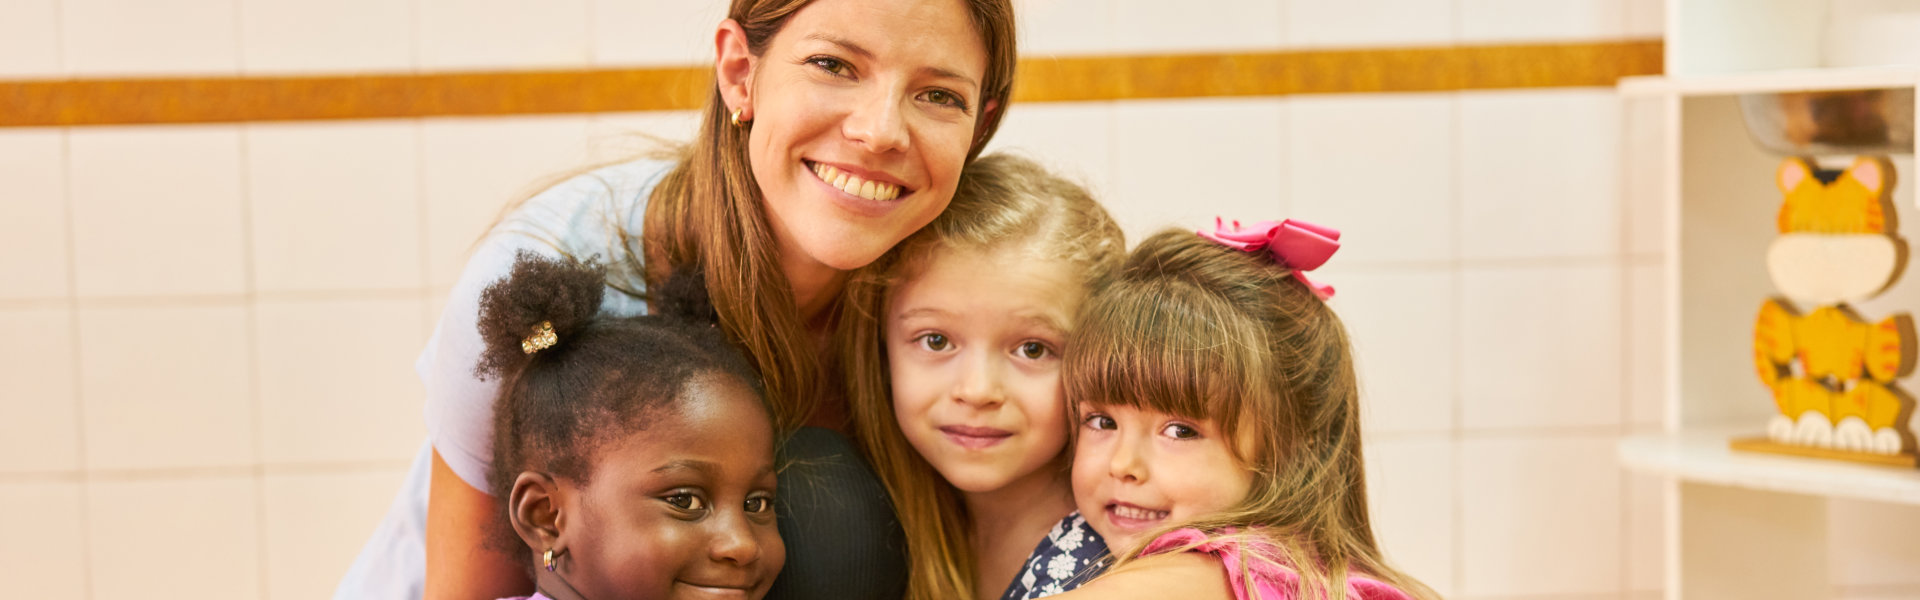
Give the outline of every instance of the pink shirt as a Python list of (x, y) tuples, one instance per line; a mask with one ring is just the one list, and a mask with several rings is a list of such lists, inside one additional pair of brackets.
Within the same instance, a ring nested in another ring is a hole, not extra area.
[[(1220, 558), (1226, 570), (1229, 584), (1237, 600), (1295, 600), (1298, 581), (1297, 573), (1278, 564), (1279, 560), (1261, 560), (1249, 557), (1243, 572), (1241, 558), (1242, 542), (1238, 540), (1207, 540), (1208, 536), (1197, 529), (1187, 528), (1170, 532), (1156, 539), (1146, 547), (1143, 556), (1167, 552), (1198, 543), (1188, 551), (1207, 553)], [(1408, 594), (1384, 582), (1359, 574), (1350, 574), (1346, 583), (1346, 598), (1360, 600), (1412, 600)], [(1250, 576), (1257, 596), (1250, 598), (1246, 594), (1246, 583)]]

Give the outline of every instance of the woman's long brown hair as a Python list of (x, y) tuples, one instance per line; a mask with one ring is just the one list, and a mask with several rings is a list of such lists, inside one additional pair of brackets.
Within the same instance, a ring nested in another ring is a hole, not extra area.
[[(843, 351), (819, 355), (779, 259), (778, 246), (764, 210), (763, 196), (751, 171), (747, 145), (749, 126), (733, 126), (717, 84), (709, 97), (699, 133), (651, 195), (644, 223), (644, 279), (649, 289), (662, 284), (675, 269), (697, 269), (703, 273), (723, 330), (750, 358), (761, 375), (781, 431), (791, 431), (806, 423), (824, 397), (838, 397), (843, 391), (824, 374), (838, 375)], [(987, 72), (982, 83), (982, 107), (997, 103), (999, 109), (981, 112), (967, 160), (975, 158), (997, 129), (1010, 97), (1016, 55), (1011, 0), (963, 0), (987, 51)], [(749, 51), (758, 57), (791, 16), (812, 0), (733, 0), (727, 17), (742, 25)], [(825, 325), (837, 331), (851, 324), (836, 315), (850, 309), (842, 298), (840, 309), (824, 313), (838, 322)]]
[[(1349, 574), (1365, 574), (1401, 588), (1418, 598), (1437, 598), (1430, 589), (1386, 564), (1377, 547), (1368, 512), (1362, 454), (1358, 387), (1345, 327), (1329, 306), (1266, 254), (1235, 251), (1186, 231), (1168, 229), (1146, 239), (1131, 254), (1112, 285), (1096, 294), (1084, 309), (1062, 369), (1067, 398), (1079, 423), (1078, 403), (1132, 407), (1218, 423), (1241, 465), (1253, 472), (1251, 491), (1238, 505), (1201, 520), (1167, 527), (1196, 527), (1215, 539), (1230, 537), (1276, 550), (1269, 553), (1241, 553), (1249, 560), (1271, 560), (1299, 573), (1299, 598), (1343, 598)], [(1114, 568), (1123, 568), (1142, 549), (1134, 548)], [(1155, 540), (1165, 529), (1141, 539)]]

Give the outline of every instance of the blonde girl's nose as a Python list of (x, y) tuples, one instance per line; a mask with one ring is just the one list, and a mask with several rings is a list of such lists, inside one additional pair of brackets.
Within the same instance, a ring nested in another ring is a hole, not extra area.
[(1149, 475), (1144, 458), (1141, 454), (1141, 444), (1123, 433), (1115, 443), (1109, 461), (1110, 476), (1116, 480), (1132, 482), (1145, 482)]
[(967, 356), (961, 361), (956, 387), (954, 394), (956, 399), (964, 403), (978, 407), (988, 407), (998, 405), (1005, 401), (1005, 394), (1003, 378), (997, 363), (992, 357), (983, 352), (969, 351)]

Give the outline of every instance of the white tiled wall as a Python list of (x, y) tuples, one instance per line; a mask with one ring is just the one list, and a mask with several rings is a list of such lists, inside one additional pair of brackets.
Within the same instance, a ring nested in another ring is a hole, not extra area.
[[(0, 529), (35, 544), (0, 544), (0, 577), (28, 596), (131, 599), (188, 590), (207, 598), (323, 598), (386, 507), (422, 434), (420, 387), (410, 368), (468, 248), (505, 205), (560, 173), (658, 146), (634, 131), (680, 141), (696, 129), (693, 112), (234, 125), (0, 129), (0, 330), (19, 343), (0, 344), (0, 378), (11, 382), (0, 408)], [(1452, 598), (1643, 598), (1661, 588), (1659, 483), (1616, 468), (1613, 440), (1659, 422), (1661, 264), (1658, 162), (1623, 164), (1621, 146), (1647, 143), (1658, 106), (1622, 105), (1609, 89), (1028, 104), (1014, 106), (993, 147), (1023, 151), (1090, 185), (1135, 239), (1164, 226), (1205, 227), (1215, 215), (1246, 219), (1295, 216), (1344, 228), (1348, 245), (1318, 277), (1341, 290), (1334, 304), (1350, 328), (1362, 379), (1371, 501), (1377, 533), (1390, 560)], [(0, 78), (396, 72), (693, 64), (706, 60), (721, 3), (636, 0), (349, 0), (319, 4), (289, 0), (13, 0), (0, 2)], [(1597, 40), (1660, 35), (1661, 0), (1209, 0), (1197, 3), (1017, 0), (1027, 56)], [(1875, 524), (1916, 519), (1910, 508), (1835, 504), (1835, 532), (1862, 540), (1835, 555), (1845, 597), (1898, 597), (1920, 550)]]

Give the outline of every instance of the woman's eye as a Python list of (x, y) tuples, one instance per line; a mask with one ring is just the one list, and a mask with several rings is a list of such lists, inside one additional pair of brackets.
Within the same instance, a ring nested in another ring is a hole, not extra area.
[(958, 108), (963, 110), (967, 109), (966, 103), (957, 94), (944, 90), (937, 89), (928, 91), (922, 95), (925, 100), (936, 104)]
[(848, 66), (844, 62), (838, 59), (830, 57), (821, 56), (808, 59), (808, 63), (824, 71), (837, 76), (847, 76)]
[(1038, 360), (1049, 355), (1049, 349), (1043, 344), (1039, 342), (1026, 342), (1020, 346), (1018, 352), (1023, 357), (1032, 360)]
[(749, 513), (756, 514), (766, 512), (771, 512), (773, 509), (772, 499), (764, 497), (755, 497), (747, 499), (745, 506), (745, 510)]
[(663, 498), (667, 503), (683, 510), (694, 511), (706, 509), (706, 505), (705, 500), (696, 495), (688, 493), (676, 493)]
[(935, 334), (927, 334), (922, 337), (921, 342), (927, 349), (934, 351), (944, 351), (950, 346), (950, 342), (947, 337), (942, 334), (933, 333)]
[(1169, 437), (1182, 440), (1193, 439), (1200, 437), (1198, 430), (1188, 425), (1177, 423), (1167, 424), (1163, 429), (1163, 434)]
[(1085, 426), (1091, 429), (1098, 430), (1110, 430), (1116, 428), (1116, 423), (1112, 418), (1102, 414), (1095, 414), (1087, 416), (1084, 421)]

